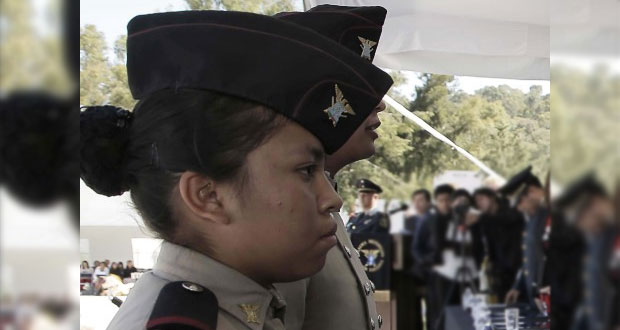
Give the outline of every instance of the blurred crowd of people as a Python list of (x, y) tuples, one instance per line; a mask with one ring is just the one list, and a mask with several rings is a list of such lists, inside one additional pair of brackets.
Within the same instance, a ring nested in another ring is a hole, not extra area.
[(126, 295), (130, 288), (124, 285), (134, 283), (139, 271), (134, 265), (132, 260), (128, 260), (126, 266), (121, 262), (111, 262), (107, 259), (103, 261), (94, 260), (92, 268), (86, 260), (82, 261), (80, 268), (80, 290), (82, 295)]
[[(409, 237), (407, 245), (409, 260), (401, 279), (392, 286), (399, 296), (399, 310), (409, 310), (405, 319), (400, 312), (398, 322), (403, 324), (402, 329), (423, 329), (424, 317), (427, 329), (444, 329), (444, 311), (447, 306), (460, 304), (462, 295), (467, 288), (487, 295), (488, 302), (523, 306), (537, 314), (548, 316), (555, 329), (617, 329), (620, 325), (619, 315), (620, 309), (620, 225), (614, 209), (614, 199), (593, 176), (588, 175), (566, 189), (556, 198), (550, 198), (549, 183), (543, 184), (527, 167), (498, 189), (481, 187), (471, 192), (445, 184), (435, 187), (432, 193), (426, 189), (418, 189), (411, 194), (411, 203), (414, 213), (404, 219), (405, 235)], [(375, 204), (364, 200), (375, 201), (380, 190), (369, 191), (359, 188), (364, 211), (352, 216), (348, 226), (349, 233), (387, 233), (390, 227), (372, 225), (382, 223), (387, 214), (372, 210)], [(368, 218), (376, 221), (367, 220), (365, 226), (358, 220)]]

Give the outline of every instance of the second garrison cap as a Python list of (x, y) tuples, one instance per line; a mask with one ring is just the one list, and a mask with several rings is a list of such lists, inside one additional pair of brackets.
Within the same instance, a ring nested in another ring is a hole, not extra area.
[(385, 8), (378, 6), (367, 6), (357, 7), (330, 5), (321, 5), (312, 8), (304, 12), (282, 12), (273, 16), (314, 30), (335, 41), (354, 52), (364, 59), (371, 61), (373, 60), (376, 52), (387, 12)]
[(186, 11), (151, 14), (134, 17), (128, 24), (127, 53), (127, 66), (129, 86), (134, 98), (139, 100), (158, 90), (188, 88), (210, 90), (242, 98), (262, 104), (298, 123), (316, 136), (323, 145), (327, 153), (333, 153), (342, 146), (381, 100), (392, 84), (390, 76), (367, 61), (331, 40), (309, 29), (268, 16), (249, 13), (220, 11)]
[(356, 188), (358, 189), (358, 192), (365, 192), (382, 193), (382, 191), (381, 187), (370, 180), (366, 179), (360, 179), (362, 180), (358, 180), (356, 184)]
[(532, 167), (531, 165), (529, 166), (512, 177), (505, 185), (498, 189), (498, 192), (506, 196), (514, 195), (522, 191), (524, 187), (530, 186), (543, 187), (539, 179), (531, 173)]

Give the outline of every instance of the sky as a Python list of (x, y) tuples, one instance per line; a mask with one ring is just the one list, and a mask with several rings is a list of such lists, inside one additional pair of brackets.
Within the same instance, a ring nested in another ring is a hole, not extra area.
[[(80, 25), (92, 24), (96, 26), (98, 30), (104, 33), (109, 50), (109, 58), (113, 57), (113, 43), (119, 36), (126, 33), (126, 26), (129, 20), (136, 15), (164, 11), (174, 11), (187, 9), (183, 0), (133, 0), (129, 1), (125, 0), (80, 0)], [(541, 85), (544, 94), (549, 93), (550, 84), (549, 81), (502, 79), (470, 77), (464, 76), (460, 76), (456, 78), (459, 88), (467, 93), (472, 93), (481, 88), (487, 86), (498, 86), (504, 84), (520, 90), (524, 92), (528, 92), (531, 85)], [(421, 83), (416, 77), (416, 72), (404, 72), (408, 79), (408, 83), (400, 88), (401, 91), (405, 91), (405, 95), (410, 96), (408, 91), (413, 91), (413, 86)], [(37, 2), (44, 2), (50, 0), (34, 0)]]

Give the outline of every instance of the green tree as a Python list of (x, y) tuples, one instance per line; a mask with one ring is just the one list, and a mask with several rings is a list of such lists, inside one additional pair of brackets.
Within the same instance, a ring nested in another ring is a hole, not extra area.
[(106, 104), (109, 99), (109, 88), (111, 81), (111, 76), (110, 67), (105, 52), (107, 49), (103, 33), (99, 32), (94, 25), (87, 25), (80, 29), (80, 105), (97, 105)]
[(620, 146), (618, 142), (618, 121), (620, 105), (620, 75), (612, 73), (607, 67), (601, 66), (590, 72), (562, 65), (556, 65), (551, 68), (551, 76), (554, 83), (551, 86), (551, 104), (553, 108), (551, 115), (551, 124), (553, 128), (551, 138), (551, 144), (553, 149), (552, 168), (552, 174), (557, 183), (566, 184), (578, 178), (586, 172), (593, 171), (601, 178), (608, 179), (602, 182), (608, 184), (608, 188), (615, 189), (614, 185), (620, 176), (619, 164)]
[[(420, 74), (420, 80), (424, 83), (420, 86), (416, 86), (413, 100), (408, 105), (409, 110), (447, 137), (452, 140), (464, 129), (466, 122), (459, 122), (449, 118), (458, 115), (458, 108), (451, 98), (454, 92), (449, 85), (454, 81), (454, 76), (427, 74)], [(433, 175), (443, 170), (448, 164), (445, 156), (451, 149), (442, 142), (436, 139), (420, 127), (414, 126), (410, 136), (411, 151), (405, 154), (404, 179), (409, 180), (413, 174), (419, 182), (429, 181)]]
[(126, 61), (126, 48), (127, 36), (122, 34), (115, 42), (114, 45), (115, 61), (110, 66), (111, 79), (108, 89), (109, 99), (109, 103), (127, 109), (133, 109), (137, 101), (133, 99), (129, 89), (127, 71), (125, 63)]
[(111, 62), (105, 55), (107, 48), (104, 35), (96, 29), (95, 25), (86, 25), (80, 32), (80, 103), (83, 105), (93, 105), (110, 104), (127, 109), (133, 109), (136, 102), (131, 95), (128, 84), (126, 65), (126, 35), (121, 36), (114, 42), (114, 58)]
[[(42, 90), (63, 96), (65, 96), (72, 91), (72, 85), (66, 69), (65, 64), (62, 44), (60, 38), (53, 35), (42, 35), (33, 27), (33, 9), (30, 1), (0, 1), (0, 87), (5, 94), (18, 89), (33, 89)], [(60, 7), (52, 2), (46, 9), (46, 14), (51, 19), (58, 18), (60, 14)]]

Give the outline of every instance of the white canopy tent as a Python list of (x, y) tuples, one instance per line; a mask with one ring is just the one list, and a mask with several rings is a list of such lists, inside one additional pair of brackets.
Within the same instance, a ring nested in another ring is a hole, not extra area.
[(385, 7), (388, 12), (374, 62), (378, 66), (391, 69), (443, 74), (499, 78), (549, 80), (549, 2), (536, 0), (470, 0), (466, 1), (448, 0), (303, 0), (306, 9), (323, 4), (330, 4), (348, 6), (364, 6), (379, 5)]

